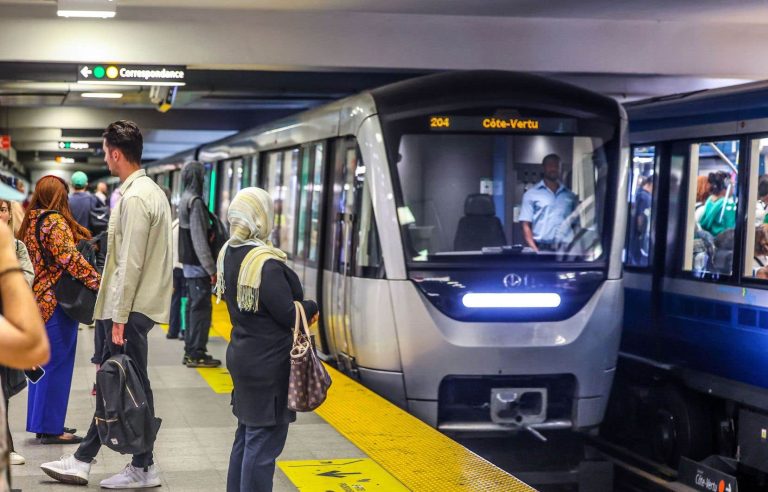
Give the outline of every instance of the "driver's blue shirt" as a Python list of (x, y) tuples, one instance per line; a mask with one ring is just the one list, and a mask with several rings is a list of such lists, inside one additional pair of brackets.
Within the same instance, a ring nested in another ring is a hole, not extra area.
[(568, 244), (573, 240), (572, 219), (566, 222), (566, 220), (574, 210), (577, 202), (577, 196), (561, 183), (556, 191), (552, 192), (542, 180), (529, 189), (523, 196), (519, 218), (519, 222), (530, 222), (532, 226), (533, 238), (537, 245), (549, 245)]

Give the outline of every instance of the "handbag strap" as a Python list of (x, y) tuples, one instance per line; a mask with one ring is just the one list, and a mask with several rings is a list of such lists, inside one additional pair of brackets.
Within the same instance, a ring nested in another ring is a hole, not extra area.
[(295, 310), (296, 314), (293, 335), (293, 344), (290, 357), (295, 358), (303, 356), (310, 348), (311, 344), (311, 340), (308, 328), (305, 310), (304, 311), (303, 304), (299, 301), (294, 301)]

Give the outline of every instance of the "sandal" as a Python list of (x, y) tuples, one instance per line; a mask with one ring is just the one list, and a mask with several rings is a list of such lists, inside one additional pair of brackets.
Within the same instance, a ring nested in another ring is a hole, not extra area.
[[(57, 436), (48, 434), (44, 434), (40, 441), (42, 445), (43, 444), (79, 444), (83, 439), (82, 437), (67, 433)], [(72, 437), (67, 438), (63, 437), (68, 435)]]

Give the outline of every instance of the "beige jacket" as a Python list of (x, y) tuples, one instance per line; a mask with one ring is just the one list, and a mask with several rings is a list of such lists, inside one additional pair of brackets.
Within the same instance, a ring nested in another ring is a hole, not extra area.
[(172, 249), (170, 205), (164, 192), (142, 169), (132, 173), (120, 187), (122, 196), (111, 214), (108, 229), (108, 248), (103, 275), (94, 313), (95, 319), (108, 320), (119, 323), (126, 323), (131, 312), (141, 313), (157, 323), (168, 323), (172, 290)]

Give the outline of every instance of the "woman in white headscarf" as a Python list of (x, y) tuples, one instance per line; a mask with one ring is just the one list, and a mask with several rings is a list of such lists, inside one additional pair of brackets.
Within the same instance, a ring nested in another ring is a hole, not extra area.
[(218, 275), (217, 296), (226, 300), (233, 327), (226, 360), (234, 385), (232, 396), (233, 413), (239, 421), (230, 458), (227, 485), (227, 492), (245, 492), (271, 491), (276, 458), (283, 451), (289, 424), (295, 420), (295, 413), (287, 409), (292, 334), (295, 318), (294, 301), (301, 301), (308, 317), (316, 320), (318, 308), (314, 301), (303, 299), (303, 290), (298, 277), (285, 263), (287, 255), (272, 245), (268, 239), (273, 227), (274, 215), (272, 197), (262, 189), (251, 187), (240, 191), (231, 202), (228, 212), (231, 237), (220, 253), (217, 266)]

